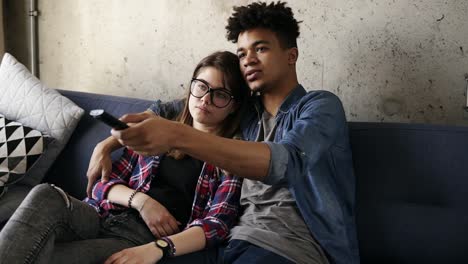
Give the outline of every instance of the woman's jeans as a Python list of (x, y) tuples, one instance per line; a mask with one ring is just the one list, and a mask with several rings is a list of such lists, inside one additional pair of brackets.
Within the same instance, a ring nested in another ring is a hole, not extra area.
[(95, 209), (85, 203), (67, 195), (64, 191), (57, 187), (47, 184), (42, 184), (33, 188), (4, 227), (0, 234), (0, 262), (5, 263), (103, 263), (110, 255), (123, 249), (144, 244), (154, 240), (155, 238), (145, 224), (136, 211), (128, 210), (116, 215), (111, 215), (104, 219), (100, 219)]

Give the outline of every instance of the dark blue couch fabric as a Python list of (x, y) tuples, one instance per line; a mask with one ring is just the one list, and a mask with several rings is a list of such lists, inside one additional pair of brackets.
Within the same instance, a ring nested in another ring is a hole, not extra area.
[[(350, 122), (350, 137), (357, 182), (357, 224), (361, 263), (468, 263), (468, 128), (429, 125), (372, 123), (354, 123)], [(87, 181), (86, 172), (91, 154), (96, 143), (109, 136), (110, 128), (92, 119), (87, 113), (80, 122), (68, 144), (56, 162), (45, 180), (62, 187), (73, 196), (84, 199)], [(88, 112), (92, 109), (102, 108), (118, 117), (126, 113), (144, 111), (153, 101), (68, 91), (59, 91)]]
[[(67, 145), (47, 175), (45, 181), (54, 183), (58, 186), (63, 187), (67, 192), (73, 196), (81, 199), (86, 196), (86, 190), (87, 182), (86, 173), (91, 155), (96, 144), (109, 136), (111, 128), (101, 122), (94, 119), (89, 115), (89, 111), (93, 109), (103, 109), (117, 117), (121, 116), (128, 113), (136, 113), (145, 111), (154, 101), (120, 97), (114, 96), (93, 94), (80, 92), (60, 90), (59, 92), (71, 100), (85, 110), (85, 113), (71, 137)], [(115, 152), (114, 157), (118, 156), (121, 152)]]
[(350, 123), (350, 133), (355, 172), (357, 179), (357, 227), (362, 263), (468, 263), (468, 128), (427, 125), (368, 123)]

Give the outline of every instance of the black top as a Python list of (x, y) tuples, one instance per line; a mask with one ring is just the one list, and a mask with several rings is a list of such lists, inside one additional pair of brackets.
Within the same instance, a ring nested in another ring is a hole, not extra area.
[(147, 193), (148, 195), (159, 202), (184, 226), (186, 225), (190, 217), (196, 186), (202, 167), (203, 163), (189, 156), (187, 156), (180, 160), (177, 160), (170, 156), (165, 155), (162, 159), (158, 168), (157, 176), (152, 180), (150, 189)]

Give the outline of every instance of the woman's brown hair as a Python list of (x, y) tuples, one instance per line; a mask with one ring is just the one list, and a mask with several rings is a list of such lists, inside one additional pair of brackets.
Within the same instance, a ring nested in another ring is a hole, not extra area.
[[(200, 71), (207, 67), (215, 68), (223, 74), (224, 87), (228, 89), (234, 97), (234, 102), (236, 105), (236, 111), (226, 117), (222, 122), (221, 128), (218, 133), (219, 136), (231, 138), (238, 132), (241, 118), (246, 107), (247, 100), (250, 95), (250, 91), (246, 83), (243, 78), (240, 68), (238, 57), (234, 53), (226, 51), (218, 51), (209, 55), (200, 61), (195, 68), (192, 77), (195, 78), (199, 75)], [(176, 120), (182, 123), (191, 126), (193, 125), (193, 119), (189, 111), (188, 102), (190, 96), (190, 87), (186, 94), (184, 109)], [(177, 159), (181, 159), (186, 155), (178, 150), (172, 150), (167, 154)]]

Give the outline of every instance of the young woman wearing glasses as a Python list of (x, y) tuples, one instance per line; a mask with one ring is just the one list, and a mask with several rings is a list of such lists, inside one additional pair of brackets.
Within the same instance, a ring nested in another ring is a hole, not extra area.
[[(239, 178), (208, 164), (175, 150), (161, 156), (143, 156), (125, 147), (120, 159), (112, 164), (112, 171), (109, 181), (99, 181), (94, 184), (91, 197), (86, 198), (84, 202), (69, 196), (58, 187), (47, 184), (41, 184), (32, 190), (0, 233), (0, 259), (6, 263), (104, 263), (155, 263), (161, 259), (185, 254), (220, 244), (226, 239), (230, 229), (235, 223), (238, 213), (241, 182)], [(229, 52), (216, 52), (203, 59), (195, 68), (183, 110), (178, 120), (199, 130), (231, 138), (237, 134), (241, 113), (250, 91), (241, 76), (237, 55)], [(98, 154), (92, 153), (95, 161)]]

